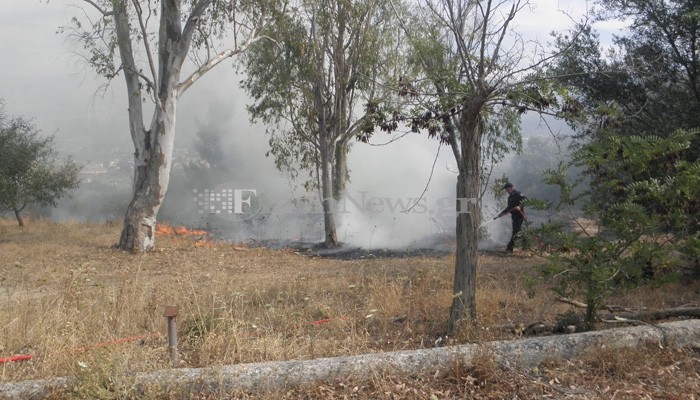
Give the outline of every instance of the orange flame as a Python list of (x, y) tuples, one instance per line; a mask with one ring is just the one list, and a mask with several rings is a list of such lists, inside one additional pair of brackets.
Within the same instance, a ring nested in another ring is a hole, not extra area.
[(204, 236), (208, 234), (208, 232), (204, 230), (195, 230), (189, 229), (183, 226), (175, 228), (166, 224), (157, 224), (156, 229), (156, 234), (167, 235), (192, 236)]

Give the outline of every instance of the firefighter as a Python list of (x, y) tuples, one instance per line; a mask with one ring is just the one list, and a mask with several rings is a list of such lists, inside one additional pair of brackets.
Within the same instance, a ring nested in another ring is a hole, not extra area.
[(520, 238), (521, 234), (522, 225), (525, 219), (524, 208), (524, 202), (528, 199), (525, 195), (515, 189), (512, 183), (509, 182), (504, 185), (503, 189), (509, 194), (507, 206), (503, 211), (494, 218), (495, 219), (505, 216), (507, 214), (511, 214), (512, 224), (512, 234), (509, 242), (506, 248), (506, 252), (513, 252), (516, 239)]

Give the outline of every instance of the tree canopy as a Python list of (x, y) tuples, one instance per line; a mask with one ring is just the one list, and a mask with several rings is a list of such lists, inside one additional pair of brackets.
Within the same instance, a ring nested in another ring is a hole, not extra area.
[(599, 7), (595, 21), (618, 19), (628, 21), (629, 27), (613, 37), (612, 46), (606, 50), (602, 48), (598, 33), (588, 25), (584, 26), (581, 33), (574, 40), (570, 34), (560, 33), (556, 39), (557, 46), (571, 48), (559, 61), (553, 70), (570, 89), (572, 94), (581, 105), (591, 110), (595, 110), (585, 132), (591, 134), (601, 127), (610, 128), (622, 135), (630, 135), (648, 133), (667, 136), (679, 129), (689, 129), (700, 126), (700, 60), (700, 3), (695, 1), (623, 0), (597, 2)]
[[(589, 117), (574, 124), (579, 139), (575, 142), (579, 158), (592, 161), (584, 164), (591, 179), (594, 201), (599, 205), (624, 203), (629, 195), (624, 186), (632, 182), (653, 179), (659, 182), (666, 181), (675, 167), (655, 160), (653, 164), (637, 163), (634, 167), (629, 160), (625, 169), (618, 168), (616, 157), (624, 156), (636, 159), (643, 146), (656, 146), (680, 130), (692, 131), (700, 125), (700, 3), (693, 1), (617, 0), (598, 3), (597, 20), (624, 19), (629, 22), (629, 28), (614, 37), (612, 47), (606, 51), (602, 48), (598, 35), (590, 26), (584, 27), (582, 35), (574, 43), (569, 35), (562, 34), (557, 37), (557, 45), (572, 48), (557, 64), (553, 71), (570, 90), (572, 96)], [(674, 162), (694, 162), (700, 154), (700, 138), (693, 134), (686, 150), (669, 155)], [(679, 205), (688, 216), (698, 211), (691, 201)], [(659, 212), (668, 208), (659, 203), (657, 207)], [(629, 137), (632, 142), (622, 146)]]
[(552, 262), (543, 269), (543, 276), (553, 281), (559, 294), (584, 296), (587, 306), (587, 321), (590, 326), (608, 294), (625, 287), (634, 287), (652, 278), (672, 277), (688, 265), (700, 272), (700, 210), (698, 201), (700, 180), (700, 94), (700, 3), (696, 1), (666, 0), (614, 0), (596, 2), (595, 21), (626, 20), (629, 28), (614, 36), (611, 47), (604, 50), (597, 33), (590, 25), (583, 25), (582, 33), (574, 40), (570, 34), (558, 34), (556, 44), (570, 49), (551, 70), (568, 89), (580, 118), (571, 122), (576, 132), (571, 165), (581, 167), (590, 188), (574, 193), (574, 185), (565, 179), (566, 168), (550, 171), (547, 181), (561, 188), (562, 198), (556, 209), (566, 209), (580, 202), (588, 218), (594, 220), (595, 232), (580, 223), (574, 232), (546, 225), (534, 234), (545, 240)]

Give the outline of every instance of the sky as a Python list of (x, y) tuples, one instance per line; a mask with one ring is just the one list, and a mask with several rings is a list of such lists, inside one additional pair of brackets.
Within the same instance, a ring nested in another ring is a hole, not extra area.
[[(67, 0), (0, 0), (0, 99), (4, 100), (6, 114), (31, 119), (42, 132), (55, 135), (57, 148), (63, 153), (72, 154), (79, 160), (100, 160), (95, 150), (100, 148), (129, 157), (133, 150), (129, 137), (123, 79), (120, 75), (108, 88), (102, 88), (104, 83), (82, 60), (75, 45), (58, 32), (58, 27), (68, 24), (72, 15), (80, 11)], [(419, 197), (429, 179), (433, 162), (435, 167), (426, 197), (437, 203), (440, 198), (453, 196), (455, 183), (454, 162), (449, 151), (444, 148), (436, 159), (437, 142), (428, 142), (423, 138), (410, 137), (390, 146), (368, 146), (354, 145), (348, 164), (353, 171), (349, 191), (355, 200), (363, 195), (381, 198), (407, 199)], [(245, 110), (246, 99), (238, 84), (241, 76), (236, 76), (230, 62), (226, 62), (209, 73), (186, 93), (179, 103), (176, 147), (189, 147), (198, 128), (210, 122), (214, 109), (227, 115), (223, 123), (246, 148), (245, 161), (240, 168), (250, 168), (248, 178), (278, 197), (297, 195), (281, 174), (276, 172), (271, 159), (264, 157), (267, 139), (263, 127), (251, 125)], [(354, 240), (366, 247), (372, 241), (399, 247), (417, 238), (395, 239), (397, 232), (417, 231), (429, 224), (438, 232), (442, 223), (431, 214), (409, 216), (395, 213), (371, 214), (354, 212), (341, 217), (340, 240)], [(577, 16), (585, 12), (585, 0), (533, 0), (532, 14), (518, 20), (515, 29), (531, 38), (546, 42), (550, 32), (571, 26), (571, 20), (566, 14)], [(597, 26), (604, 42), (621, 27), (619, 23)], [(383, 176), (393, 174), (389, 183)]]
[[(0, 43), (0, 98), (4, 98), (8, 114), (31, 118), (42, 131), (55, 134), (63, 140), (78, 145), (105, 139), (119, 143), (126, 134), (126, 107), (123, 91), (123, 81), (118, 77), (110, 88), (100, 92), (100, 87), (104, 82), (87, 67), (78, 54), (80, 50), (63, 35), (56, 33), (59, 27), (67, 24), (78, 9), (70, 6), (75, 1), (57, 0), (0, 0), (0, 34), (3, 39)], [(237, 79), (229, 63), (224, 63), (199, 83), (184, 97), (178, 118), (181, 132), (192, 130), (194, 121), (206, 111), (196, 105), (207, 105), (200, 99), (243, 96), (237, 86)], [(571, 22), (565, 14), (578, 15), (585, 11), (585, 0), (535, 0), (531, 17), (520, 19), (515, 28), (531, 37), (547, 42), (550, 32), (570, 26)], [(604, 34), (615, 29), (615, 25), (608, 27), (602, 26)], [(237, 105), (243, 109), (244, 100)], [(189, 98), (197, 99), (188, 103)]]

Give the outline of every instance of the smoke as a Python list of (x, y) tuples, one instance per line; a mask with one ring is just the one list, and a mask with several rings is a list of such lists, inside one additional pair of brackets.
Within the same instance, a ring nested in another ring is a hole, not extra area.
[(433, 248), (436, 240), (453, 233), (455, 211), (456, 176), (454, 159), (450, 149), (425, 135), (410, 133), (401, 139), (387, 145), (380, 145), (390, 141), (392, 137), (379, 135), (374, 138), (374, 146), (361, 143), (354, 144), (347, 160), (351, 170), (350, 179), (345, 195), (338, 203), (338, 236), (341, 241), (365, 248)]
[[(237, 86), (237, 79), (214, 74), (216, 86), (223, 83), (231, 88), (226, 92), (206, 90), (208, 82), (204, 82), (203, 89), (187, 101), (183, 101), (180, 106), (195, 117), (183, 123), (181, 135), (189, 141), (178, 146), (182, 151), (171, 176), (171, 185), (161, 210), (160, 219), (176, 223), (213, 230), (219, 236), (229, 240), (317, 240), (319, 234), (304, 214), (314, 211), (307, 206), (295, 207), (301, 194), (289, 180), (275, 168), (273, 159), (265, 156), (268, 149), (268, 138), (264, 127), (250, 124), (245, 108), (246, 100), (243, 93)], [(202, 93), (219, 93), (215, 95), (198, 96)]]
[[(521, 126), (523, 137), (523, 148), (521, 154), (510, 153), (494, 167), (492, 175), (494, 179), (504, 177), (530, 199), (545, 200), (555, 205), (559, 199), (559, 188), (542, 182), (547, 170), (556, 170), (559, 164), (569, 162), (571, 154), (572, 131), (563, 121), (548, 120), (545, 125), (538, 115), (526, 115)], [(492, 222), (488, 219), (496, 215), (506, 207), (506, 194), (501, 192), (503, 198), (497, 199), (493, 194), (493, 190), (500, 191), (501, 187), (492, 188), (484, 201), (484, 215), (486, 220), (485, 224), (488, 232), (488, 237), (482, 241), (482, 247), (496, 247), (501, 246), (509, 240), (511, 233), (511, 222), (508, 216)], [(526, 207), (527, 225), (536, 226), (557, 217), (552, 210), (536, 210), (531, 207)], [(580, 171), (572, 169), (569, 176), (573, 179)]]
[[(215, 236), (232, 241), (263, 241), (267, 243), (316, 242), (323, 240), (323, 216), (317, 191), (306, 193), (298, 182), (290, 182), (287, 176), (276, 169), (272, 158), (266, 157), (269, 137), (265, 133), (265, 127), (251, 124), (245, 109), (246, 98), (230, 71), (212, 71), (180, 101), (171, 182), (158, 218), (160, 222), (211, 230)], [(421, 134), (410, 133), (385, 146), (394, 136), (381, 134), (373, 137), (373, 145), (352, 142), (348, 158), (350, 177), (344, 197), (336, 202), (337, 235), (342, 243), (367, 249), (439, 248), (450, 249), (453, 245), (455, 222), (456, 165), (451, 149)], [(85, 174), (83, 183), (70, 199), (63, 199), (51, 213), (52, 218), (96, 221), (121, 220), (130, 199), (133, 158), (123, 147), (95, 145), (88, 153), (93, 174)], [(555, 167), (560, 156), (551, 135), (541, 126), (526, 126), (523, 155), (512, 154), (496, 166), (492, 177), (506, 176), (530, 197), (549, 196), (540, 181), (544, 169)], [(507, 217), (494, 222), (490, 219), (506, 205), (488, 194), (483, 200), (484, 232), (481, 247), (497, 247), (506, 242), (510, 234), (510, 222)], [(122, 133), (122, 141), (129, 142), (128, 135)], [(99, 164), (108, 172), (100, 173)]]
[[(129, 136), (124, 84), (117, 78), (106, 91), (97, 90), (104, 82), (76, 60), (72, 45), (55, 32), (55, 27), (67, 24), (75, 11), (60, 3), (7, 2), (0, 17), (7, 41), (0, 44), (3, 56), (0, 77), (9, 114), (35, 118), (39, 129), (56, 134), (58, 150), (93, 168), (82, 175), (84, 183), (67, 198), (61, 199), (57, 208), (42, 211), (57, 219), (101, 221), (122, 219), (130, 198), (133, 155)], [(307, 193), (291, 184), (265, 155), (268, 140), (263, 127), (250, 125), (245, 109), (245, 95), (238, 87), (238, 79), (226, 65), (209, 72), (186, 93), (179, 104), (175, 162), (170, 187), (161, 211), (160, 220), (195, 227), (208, 227), (233, 240), (266, 239), (317, 241), (323, 238), (322, 216), (316, 193)], [(454, 237), (454, 201), (456, 170), (450, 149), (441, 149), (432, 177), (430, 175), (438, 144), (420, 135), (410, 134), (403, 139), (384, 147), (354, 144), (347, 163), (352, 172), (346, 195), (338, 204), (338, 234), (341, 241), (369, 248), (422, 247)], [(511, 155), (496, 167), (495, 178), (504, 174), (529, 196), (540, 197), (541, 163), (556, 160), (552, 153), (535, 153), (543, 146), (528, 148), (527, 138), (547, 128), (532, 126), (524, 128), (526, 151), (520, 155)], [(581, 4), (573, 0), (548, 1), (537, 0), (536, 17), (522, 19), (519, 26), (525, 37), (545, 39), (552, 30), (564, 29), (568, 23), (558, 10), (565, 9), (573, 16), (580, 15)], [(257, 195), (250, 200), (255, 212), (244, 220), (227, 219), (195, 201), (201, 193), (226, 189), (255, 189)], [(489, 220), (505, 205), (488, 195), (483, 204), (486, 231), (492, 242), (484, 241), (487, 247), (506, 242), (511, 223), (505, 218), (495, 221)], [(188, 168), (189, 162), (198, 157), (195, 147), (198, 132), (204, 132), (204, 144), (214, 151), (209, 168)], [(618, 21), (598, 24), (604, 46), (625, 23)], [(31, 16), (33, 24), (26, 24), (27, 16)], [(542, 19), (558, 25), (541, 24)], [(417, 198), (421, 202), (409, 210)]]
[[(265, 157), (269, 139), (263, 126), (251, 125), (247, 119), (244, 94), (232, 84), (229, 93), (202, 98), (195, 93), (194, 100), (180, 102), (180, 109), (195, 117), (178, 126), (178, 139), (185, 136), (190, 142), (177, 147), (188, 147), (189, 151), (176, 155), (169, 189), (160, 214), (160, 220), (213, 230), (217, 236), (230, 240), (317, 242), (324, 239), (323, 216), (317, 191), (307, 192), (300, 188), (305, 172), (301, 172), (298, 181), (294, 182), (275, 168), (272, 158)], [(336, 203), (336, 219), (338, 239), (348, 245), (372, 248), (435, 247), (437, 238), (442, 241), (454, 231), (454, 206), (456, 175), (451, 150), (422, 135), (411, 134), (386, 146), (352, 143), (348, 159), (350, 177), (345, 196)], [(224, 203), (240, 204), (238, 214)], [(377, 136), (376, 145), (391, 138)], [(219, 76), (216, 83), (226, 82), (227, 78)]]
[[(345, 196), (338, 204), (338, 238), (347, 243), (365, 248), (432, 248), (451, 245), (453, 241), (456, 216), (455, 207), (457, 168), (451, 149), (444, 146), (438, 150), (439, 144), (423, 135), (411, 134), (386, 146), (369, 146), (359, 143), (352, 147), (348, 164), (352, 170), (350, 183)], [(539, 116), (526, 116), (523, 122), (523, 153), (509, 154), (495, 166), (488, 185), (492, 187), (494, 179), (505, 176), (529, 197), (555, 202), (558, 198), (558, 189), (542, 183), (544, 170), (556, 168), (559, 162), (567, 160), (570, 130), (565, 124), (550, 120), (547, 125), (540, 124)], [(500, 248), (508, 241), (511, 233), (511, 219), (506, 217), (493, 221), (493, 217), (505, 208), (506, 195), (496, 198), (492, 190), (487, 190), (482, 202), (482, 230), (480, 240), (480, 248)], [(529, 209), (528, 218), (534, 225), (548, 218), (547, 213)], [(376, 136), (374, 142), (389, 141), (390, 137)]]

